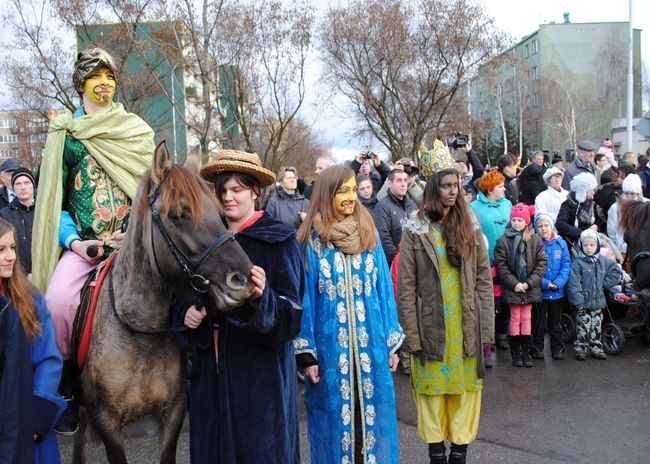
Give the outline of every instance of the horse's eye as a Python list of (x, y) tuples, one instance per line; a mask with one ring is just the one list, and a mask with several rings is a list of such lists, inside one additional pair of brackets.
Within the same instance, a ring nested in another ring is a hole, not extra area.
[(183, 210), (184, 211), (171, 211), (168, 216), (171, 221), (177, 224), (180, 224), (188, 222), (191, 218), (189, 213), (188, 212)]

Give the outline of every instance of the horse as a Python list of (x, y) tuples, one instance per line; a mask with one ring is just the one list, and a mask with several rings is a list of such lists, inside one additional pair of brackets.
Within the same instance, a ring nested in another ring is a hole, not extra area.
[(80, 431), (74, 436), (73, 463), (84, 463), (85, 433), (87, 425), (93, 428), (103, 443), (110, 464), (127, 463), (121, 428), (148, 414), (159, 424), (160, 463), (175, 463), (178, 437), (184, 420), (186, 391), (182, 377), (181, 354), (169, 321), (170, 302), (175, 291), (184, 294), (192, 292), (210, 295), (219, 311), (229, 311), (241, 305), (252, 293), (254, 285), (249, 278), (252, 264), (221, 220), (219, 206), (213, 193), (206, 183), (181, 166), (173, 165), (163, 141), (156, 147), (151, 168), (143, 176), (132, 204), (127, 231), (114, 263), (100, 292), (93, 325), (93, 334), (88, 353), (85, 368), (80, 375)]
[(624, 230), (624, 239), (627, 244), (627, 256), (629, 259), (631, 273), (633, 277), (634, 287), (635, 292), (641, 299), (645, 303), (650, 305), (650, 202), (626, 201), (621, 205), (619, 226)]

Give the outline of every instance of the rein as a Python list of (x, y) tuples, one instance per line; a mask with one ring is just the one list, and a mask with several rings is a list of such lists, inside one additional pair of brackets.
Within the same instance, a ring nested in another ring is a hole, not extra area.
[[(192, 288), (199, 293), (206, 293), (209, 289), (210, 281), (197, 272), (200, 267), (218, 248), (228, 241), (235, 240), (234, 236), (231, 232), (227, 231), (212, 241), (196, 260), (189, 259), (173, 240), (163, 224), (159, 213), (155, 206), (155, 202), (160, 194), (160, 190), (158, 188), (154, 193), (148, 197), (148, 203), (152, 213), (152, 217), (172, 254), (184, 273), (187, 277)], [(151, 245), (154, 259), (154, 263), (159, 274), (163, 276), (159, 266), (155, 250), (153, 227), (151, 229)]]

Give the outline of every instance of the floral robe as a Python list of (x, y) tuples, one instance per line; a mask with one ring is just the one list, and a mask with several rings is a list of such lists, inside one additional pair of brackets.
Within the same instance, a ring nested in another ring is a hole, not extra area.
[(305, 384), (305, 399), (307, 408), (311, 463), (345, 464), (354, 462), (354, 439), (355, 395), (361, 392), (360, 399), (362, 434), (364, 441), (365, 463), (398, 463), (398, 442), (393, 381), (387, 360), (400, 347), (404, 336), (398, 321), (394, 295), (386, 259), (380, 246), (353, 256), (344, 254), (331, 243), (323, 244), (315, 235), (306, 247), (308, 264), (301, 331), (295, 342), (296, 354), (309, 353), (318, 360), (320, 381), (315, 385), (307, 380)]

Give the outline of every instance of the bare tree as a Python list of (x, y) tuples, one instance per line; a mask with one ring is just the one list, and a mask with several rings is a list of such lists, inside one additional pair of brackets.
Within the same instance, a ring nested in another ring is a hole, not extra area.
[(370, 133), (388, 149), (394, 159), (404, 156), (414, 157), (418, 147), (428, 133), (441, 129), (462, 82), (475, 72), (479, 64), (491, 56), (492, 51), (500, 49), (502, 40), (483, 8), (468, 0), (421, 0), (417, 1), (377, 0), (368, 1), (354, 0), (348, 6), (330, 8), (321, 31), (322, 51), (328, 81), (348, 98), (361, 125), (359, 133)]
[[(197, 140), (204, 160), (213, 146), (221, 146), (229, 135), (238, 131), (243, 136), (233, 142), (235, 147), (260, 152), (265, 162), (272, 165), (280, 163), (288, 145), (283, 143), (288, 127), (297, 114), (305, 95), (304, 72), (311, 39), (313, 10), (301, 1), (288, 6), (278, 1), (257, 2), (236, 0), (99, 0), (90, 4), (76, 0), (11, 0), (14, 10), (5, 19), (11, 21), (16, 39), (14, 46), (24, 52), (5, 61), (2, 70), (12, 84), (11, 93), (28, 108), (64, 107), (73, 110), (78, 100), (70, 79), (75, 53), (74, 36), (87, 45), (103, 46), (112, 52), (120, 69), (130, 66), (140, 71), (124, 75), (117, 94), (128, 110), (140, 113), (151, 103), (154, 93), (167, 99), (179, 124), (185, 124), (189, 133)], [(229, 128), (223, 114), (235, 115)], [(60, 38), (68, 37), (69, 43)]]

